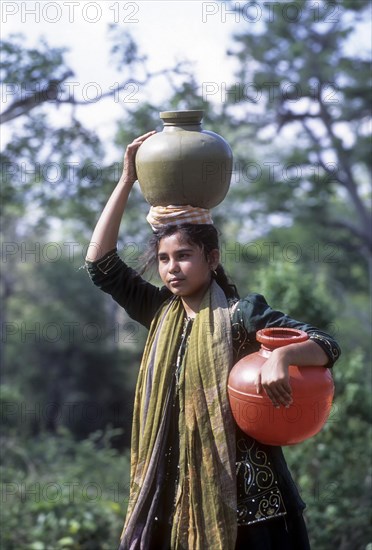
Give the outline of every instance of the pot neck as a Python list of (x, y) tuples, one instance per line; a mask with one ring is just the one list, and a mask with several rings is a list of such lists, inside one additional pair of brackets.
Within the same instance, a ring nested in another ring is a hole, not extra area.
[(164, 126), (164, 131), (175, 131), (179, 130), (194, 131), (200, 131), (203, 129), (202, 128), (201, 124), (189, 123), (183, 123), (179, 122), (171, 123), (167, 122), (163, 124)]
[(301, 330), (283, 327), (275, 327), (271, 328), (268, 328), (258, 331), (256, 337), (258, 342), (260, 342), (263, 349), (267, 351), (272, 351), (275, 349), (291, 344), (305, 342), (309, 338), (306, 332)]

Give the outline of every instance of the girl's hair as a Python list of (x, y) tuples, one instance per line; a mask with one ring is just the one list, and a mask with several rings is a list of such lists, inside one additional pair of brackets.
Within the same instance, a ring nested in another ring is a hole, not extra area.
[[(140, 274), (143, 274), (147, 269), (157, 265), (157, 260), (158, 250), (161, 239), (172, 235), (176, 233), (181, 233), (188, 243), (196, 245), (203, 250), (206, 260), (211, 251), (219, 248), (218, 232), (214, 226), (209, 224), (195, 224), (185, 223), (178, 225), (168, 225), (154, 233), (149, 242), (147, 250), (143, 256), (144, 264)], [(220, 263), (214, 273), (212, 270), (212, 276), (225, 293), (226, 297), (231, 299), (240, 298), (235, 284), (230, 283), (224, 270)]]

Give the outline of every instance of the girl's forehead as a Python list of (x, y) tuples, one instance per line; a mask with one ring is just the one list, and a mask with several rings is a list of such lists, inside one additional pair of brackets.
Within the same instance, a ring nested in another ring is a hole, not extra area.
[(189, 248), (193, 249), (196, 248), (196, 245), (189, 242), (185, 236), (180, 232), (176, 232), (171, 235), (163, 237), (160, 241), (158, 247), (158, 252), (164, 250), (182, 248)]

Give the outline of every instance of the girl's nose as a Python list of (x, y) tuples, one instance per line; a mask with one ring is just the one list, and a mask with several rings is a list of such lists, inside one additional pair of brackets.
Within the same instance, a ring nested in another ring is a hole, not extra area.
[(179, 270), (179, 265), (177, 260), (173, 259), (170, 260), (169, 271), (171, 273), (180, 271)]

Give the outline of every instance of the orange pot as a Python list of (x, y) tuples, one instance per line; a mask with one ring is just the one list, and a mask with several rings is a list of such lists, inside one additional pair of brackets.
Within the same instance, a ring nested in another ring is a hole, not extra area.
[(262, 443), (270, 445), (291, 445), (302, 442), (320, 431), (329, 417), (334, 391), (334, 383), (329, 369), (317, 366), (298, 367), (294, 366), (289, 366), (289, 373), (293, 402), (288, 408), (284, 407), (275, 408), (263, 389), (261, 394), (256, 393), (255, 381), (257, 374), (273, 350), (289, 344), (303, 342), (309, 338), (305, 332), (296, 329), (282, 328), (268, 328), (257, 332), (256, 338), (261, 344), (260, 350), (241, 359), (231, 370), (228, 383), (228, 391), (232, 412), (238, 426), (247, 434)]

